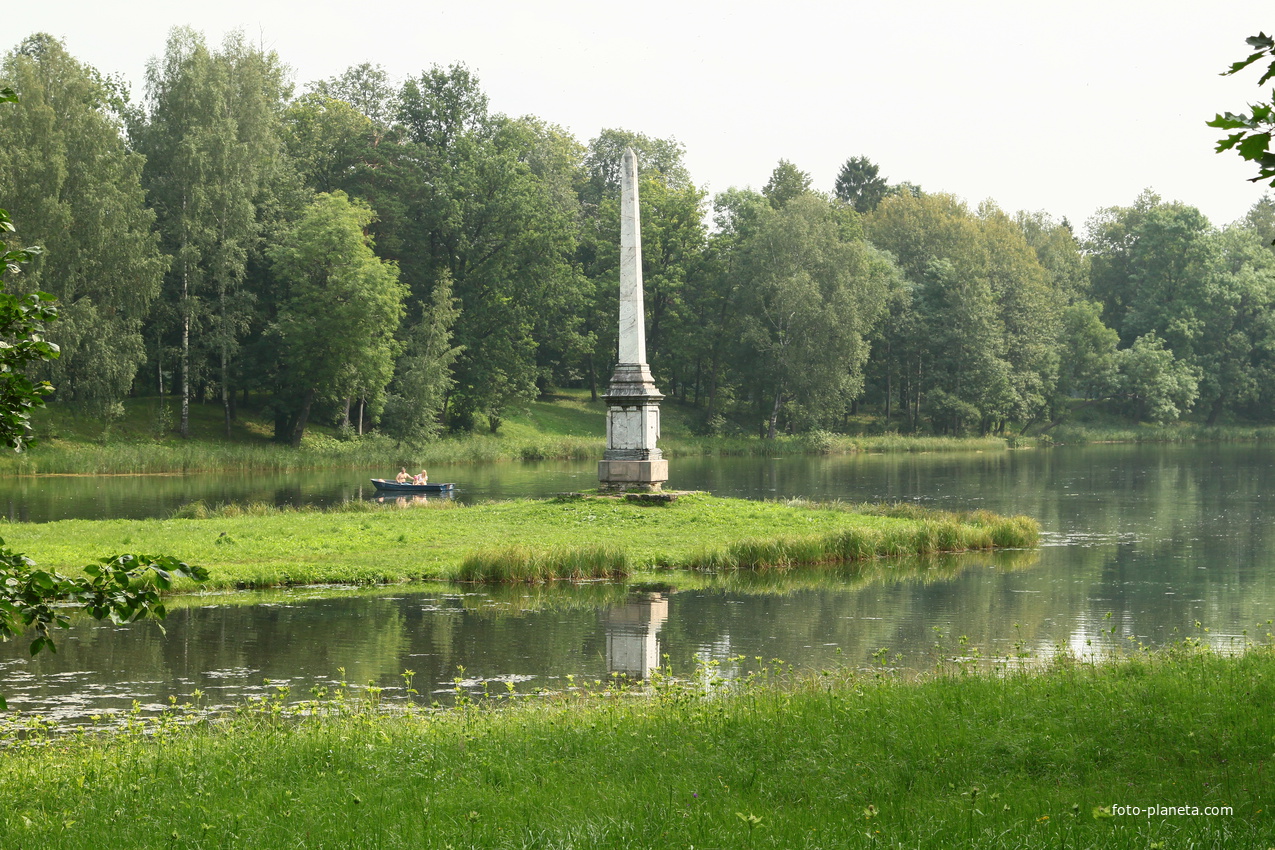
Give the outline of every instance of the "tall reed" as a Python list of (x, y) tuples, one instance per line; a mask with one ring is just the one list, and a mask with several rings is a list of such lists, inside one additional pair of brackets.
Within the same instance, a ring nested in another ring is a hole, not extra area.
[[(269, 443), (222, 443), (193, 440), (182, 442), (71, 442), (52, 439), (23, 454), (0, 457), (0, 474), (21, 475), (70, 474), (88, 475), (186, 473), (213, 471), (255, 472), (266, 471), (288, 472), (330, 468), (416, 467), (452, 463), (488, 463), (518, 461), (601, 459), (606, 446), (602, 436), (588, 437), (545, 434), (499, 437), (481, 434), (447, 438), (419, 445), (403, 445), (376, 434), (343, 441), (322, 435), (309, 436), (299, 448)], [(732, 437), (671, 438), (660, 441), (666, 455), (672, 458), (699, 456), (778, 456), (792, 454), (848, 454), (862, 452), (920, 452), (1001, 450), (1007, 445), (1001, 438), (971, 438), (825, 435), (816, 437), (782, 437), (772, 440)]]
[(477, 582), (533, 583), (563, 580), (612, 579), (628, 577), (633, 567), (627, 551), (614, 546), (593, 545), (555, 547), (537, 551), (523, 545), (480, 549), (465, 555), (455, 578), (460, 581)]
[(912, 528), (879, 528), (857, 527), (817, 536), (765, 539), (751, 538), (701, 550), (685, 565), (690, 568), (711, 571), (750, 570), (787, 570), (803, 567), (863, 561), (874, 558), (961, 552), (997, 548), (1023, 548), (1035, 545), (1039, 536), (1039, 524), (1028, 516), (1000, 517), (984, 511), (963, 521), (947, 516), (925, 516)]

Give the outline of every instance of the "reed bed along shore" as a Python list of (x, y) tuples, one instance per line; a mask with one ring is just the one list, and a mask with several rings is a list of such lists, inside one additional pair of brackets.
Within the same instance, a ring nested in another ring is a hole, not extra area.
[(1040, 445), (1064, 444), (1077, 445), (1099, 442), (1124, 443), (1185, 443), (1268, 442), (1275, 441), (1275, 427), (1226, 425), (1210, 426), (1194, 423), (1181, 423), (1173, 425), (1157, 425), (1147, 424), (1129, 427), (1084, 425), (1064, 423), (1037, 438), (1035, 442)]
[[(126, 400), (124, 418), (108, 425), (74, 413), (55, 403), (35, 414), (36, 431), (44, 441), (31, 451), (0, 458), (0, 475), (91, 474), (153, 474), (226, 471), (290, 471), (332, 468), (389, 468), (437, 465), (441, 463), (494, 463), (518, 461), (599, 459), (604, 451), (605, 402), (589, 400), (588, 391), (561, 390), (511, 411), (497, 433), (452, 434), (420, 445), (404, 445), (375, 432), (363, 436), (319, 425), (310, 428), (298, 449), (270, 442), (271, 425), (260, 410), (242, 409), (227, 438), (221, 408), (216, 404), (191, 405), (191, 439), (181, 441), (172, 432), (171, 415), (159, 416), (163, 406), (156, 398)], [(799, 454), (901, 453), (988, 451), (1091, 442), (1193, 442), (1263, 441), (1275, 439), (1275, 426), (1181, 424), (1128, 426), (1116, 420), (1064, 422), (1044, 434), (961, 437), (895, 433), (872, 416), (861, 417), (848, 426), (866, 433), (846, 434), (822, 430), (768, 440), (741, 433), (697, 437), (699, 411), (670, 400), (661, 412), (664, 432), (660, 445), (670, 458), (697, 456), (773, 456)]]
[(568, 609), (602, 609), (631, 602), (633, 593), (669, 593), (692, 591), (778, 597), (813, 590), (824, 592), (855, 592), (867, 585), (886, 585), (904, 582), (931, 584), (951, 580), (970, 570), (991, 569), (1007, 572), (1030, 569), (1040, 561), (1039, 549), (1010, 549), (882, 559), (782, 570), (736, 570), (719, 572), (667, 571), (636, 571), (622, 580), (556, 582), (552, 581), (488, 584), (475, 594), (471, 583), (422, 583), (409, 588), (401, 584), (321, 584), (251, 589), (209, 588), (167, 596), (164, 603), (169, 612), (186, 608), (302, 603), (313, 600), (357, 596), (397, 596), (407, 592), (444, 595), (472, 615), (497, 618), (522, 612)]
[(774, 848), (1170, 848), (1262, 848), (1275, 844), (1268, 778), (1275, 724), (1275, 653), (1266, 645), (1229, 658), (1187, 644), (1097, 665), (1063, 655), (1038, 672), (975, 673), (958, 666), (908, 680), (885, 671), (790, 671), (783, 663), (724, 658), (738, 675), (727, 679), (710, 660), (688, 681), (656, 675), (648, 685), (567, 682), (563, 693), (530, 699), (493, 697), (439, 712), (414, 697), (410, 670), (391, 710), (379, 688), (316, 690), (307, 702), (289, 707), (285, 688), (215, 719), (178, 707), (157, 721), (127, 723), (119, 733), (52, 734), (32, 722), (22, 742), (11, 736), (0, 760), (0, 846), (73, 850), (104, 847), (527, 848), (769, 847)]
[[(299, 449), (270, 443), (222, 443), (210, 441), (47, 442), (25, 453), (0, 457), (0, 475), (51, 475), (178, 474), (200, 472), (282, 472), (339, 468), (356, 469), (435, 466), (446, 463), (496, 463), (548, 460), (600, 460), (606, 447), (602, 437), (541, 434), (502, 437), (483, 435), (447, 438), (417, 446), (405, 446), (375, 434), (346, 440), (314, 434)], [(898, 435), (854, 436), (823, 432), (768, 440), (740, 437), (674, 437), (660, 441), (667, 457), (763, 457), (822, 454), (974, 452), (1106, 442), (1145, 443), (1232, 442), (1265, 442), (1275, 440), (1275, 427), (1142, 426), (1135, 428), (1100, 428), (1062, 425), (1042, 436), (960, 437)]]
[[(605, 449), (605, 438), (550, 435), (533, 435), (505, 438), (482, 435), (443, 439), (417, 446), (405, 446), (376, 435), (347, 440), (324, 437), (310, 437), (300, 449), (270, 443), (162, 442), (113, 442), (109, 443), (50, 441), (24, 453), (0, 458), (0, 475), (51, 475), (162, 474), (223, 471), (232, 472), (272, 471), (287, 472), (311, 469), (425, 467), (448, 463), (494, 463), (549, 460), (601, 460)], [(782, 437), (771, 441), (754, 438), (674, 438), (660, 442), (669, 458), (697, 456), (777, 456), (795, 454), (848, 454), (862, 452), (921, 452), (1005, 450), (1008, 442), (1000, 438), (972, 438), (817, 435), (813, 437)]]
[(448, 501), (405, 507), (353, 503), (336, 510), (281, 509), (268, 506), (193, 506), (179, 516), (162, 520), (69, 520), (44, 524), (1, 523), (0, 534), (10, 547), (25, 552), (43, 566), (68, 572), (118, 550), (167, 553), (208, 569), (213, 576), (207, 587), (256, 587), (324, 583), (370, 583), (429, 579), (495, 582), (520, 582), (623, 577), (646, 571), (784, 570), (815, 565), (835, 565), (872, 558), (1035, 546), (1039, 530), (1035, 521), (1026, 517), (1002, 517), (986, 512), (954, 514), (909, 506), (861, 506), (838, 503), (760, 502), (689, 493), (669, 504), (648, 505), (617, 498), (583, 496), (544, 500), (527, 499), (465, 506)]

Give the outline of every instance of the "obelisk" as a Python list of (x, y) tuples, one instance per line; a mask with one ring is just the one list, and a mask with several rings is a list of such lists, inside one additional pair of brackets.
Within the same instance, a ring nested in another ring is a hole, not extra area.
[(599, 465), (600, 488), (605, 491), (659, 491), (668, 477), (668, 464), (657, 445), (660, 430), (659, 403), (664, 397), (655, 386), (646, 358), (636, 157), (632, 149), (626, 149), (622, 162), (621, 187), (621, 230), (618, 361), (605, 397), (608, 403), (607, 430), (607, 448)]

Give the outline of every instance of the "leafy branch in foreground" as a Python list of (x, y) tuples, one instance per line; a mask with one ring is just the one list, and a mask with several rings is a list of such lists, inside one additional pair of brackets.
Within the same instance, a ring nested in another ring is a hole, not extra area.
[[(1258, 177), (1250, 178), (1250, 182), (1269, 180), (1275, 185), (1275, 153), (1271, 153), (1272, 128), (1275, 128), (1275, 102), (1251, 104), (1249, 113), (1220, 113), (1206, 125), (1220, 129), (1237, 131), (1218, 141), (1216, 152), (1234, 150), (1244, 159), (1257, 164), (1259, 168)], [(1260, 32), (1257, 36), (1248, 37), (1245, 41), (1256, 50), (1244, 60), (1234, 63), (1221, 76), (1233, 75), (1269, 56), (1272, 60), (1258, 82), (1260, 87), (1275, 77), (1275, 38)]]
[[(82, 610), (95, 619), (125, 624), (151, 616), (162, 620), (167, 614), (160, 592), (170, 589), (175, 575), (198, 581), (207, 580), (208, 572), (203, 568), (186, 564), (171, 556), (122, 554), (102, 559), (84, 568), (85, 577), (68, 577), (55, 572), (36, 568), (35, 563), (23, 554), (4, 548), (0, 539), (0, 638), (6, 641), (31, 629), (36, 633), (29, 650), (33, 656), (45, 648), (57, 652), (50, 633), (53, 627), (67, 628), (73, 611)], [(8, 709), (5, 700), (0, 696), (0, 710)]]
[[(44, 397), (54, 391), (47, 381), (33, 382), (21, 369), (34, 362), (56, 359), (59, 354), (58, 346), (44, 339), (45, 323), (56, 319), (57, 311), (53, 297), (43, 292), (22, 296), (0, 290), (0, 421), (0, 442), (17, 451), (33, 443), (29, 421), (31, 410), (44, 405)], [(0, 262), (7, 273), (11, 275), (20, 272), (20, 264), (30, 261), (42, 251), (36, 246), (9, 250), (0, 242)], [(0, 208), (0, 235), (13, 232), (15, 228), (7, 211)], [(4, 90), (0, 95), (0, 102), (4, 102), (11, 90)]]

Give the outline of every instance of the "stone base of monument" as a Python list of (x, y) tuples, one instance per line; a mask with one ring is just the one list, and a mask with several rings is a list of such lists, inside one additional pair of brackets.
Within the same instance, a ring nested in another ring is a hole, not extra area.
[(599, 462), (599, 488), (601, 492), (659, 492), (668, 478), (668, 462), (665, 458), (655, 460), (603, 460)]

